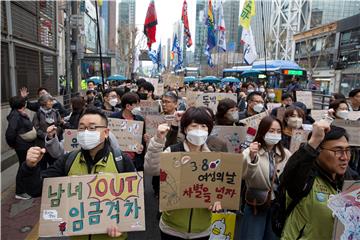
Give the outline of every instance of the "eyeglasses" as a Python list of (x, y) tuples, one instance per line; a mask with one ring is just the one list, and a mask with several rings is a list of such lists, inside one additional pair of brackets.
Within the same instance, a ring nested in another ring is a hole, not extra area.
[(78, 128), (78, 132), (81, 132), (86, 130), (87, 129), (89, 131), (96, 131), (97, 128), (106, 128), (106, 126), (100, 125), (91, 125), (87, 127), (83, 126), (81, 126)]
[(322, 148), (321, 149), (333, 152), (334, 156), (336, 157), (340, 157), (344, 155), (345, 153), (347, 157), (350, 157), (351, 153), (351, 149), (335, 149), (337, 150)]

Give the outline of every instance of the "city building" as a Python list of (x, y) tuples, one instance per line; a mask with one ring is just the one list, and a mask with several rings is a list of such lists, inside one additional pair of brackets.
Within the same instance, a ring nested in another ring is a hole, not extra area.
[(207, 1), (205, 0), (196, 0), (196, 13), (195, 40), (195, 48), (194, 59), (196, 64), (202, 65), (207, 64), (207, 58), (204, 53), (205, 45), (206, 44), (207, 30), (205, 23), (207, 15)]
[(234, 51), (238, 52), (242, 51), (242, 45), (240, 44), (241, 38), (241, 34), (239, 34), (239, 30), (241, 30), (241, 28), (239, 28), (239, 17), (240, 1), (236, 1), (228, 0), (223, 3), (223, 10), (225, 23), (226, 33), (226, 41), (227, 51)]
[(304, 32), (299, 33), (294, 35), (294, 40), (296, 44), (295, 51), (295, 61), (305, 68), (313, 81), (319, 89), (327, 93), (336, 92), (342, 92), (346, 97), (352, 89), (360, 87), (360, 14), (358, 14), (335, 22), (320, 26)]

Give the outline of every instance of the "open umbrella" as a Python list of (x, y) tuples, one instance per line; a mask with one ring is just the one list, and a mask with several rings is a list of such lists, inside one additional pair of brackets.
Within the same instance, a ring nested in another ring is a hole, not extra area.
[(186, 76), (188, 77), (184, 77), (184, 83), (190, 83), (194, 82), (198, 80), (195, 76)]
[(222, 81), (218, 78), (214, 76), (206, 76), (202, 78), (201, 77), (200, 81), (206, 83), (218, 83)]
[(113, 75), (112, 75), (106, 79), (109, 81), (124, 81), (128, 79), (125, 77), (125, 76), (117, 74)]
[(93, 76), (85, 80), (88, 82), (89, 81), (93, 81), (96, 85), (101, 84), (102, 84), (102, 77), (98, 76)]
[(234, 77), (226, 77), (222, 79), (221, 82), (224, 83), (240, 83), (240, 80), (238, 78)]

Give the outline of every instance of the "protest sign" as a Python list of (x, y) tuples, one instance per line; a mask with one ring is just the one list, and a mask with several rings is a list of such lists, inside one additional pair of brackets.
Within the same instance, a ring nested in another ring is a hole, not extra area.
[(235, 229), (236, 221), (236, 214), (231, 212), (227, 212), (225, 213), (212, 213), (211, 223), (211, 227), (209, 240), (233, 240), (234, 238)]
[(342, 192), (332, 197), (328, 201), (328, 206), (333, 212), (336, 217), (334, 223), (332, 240), (345, 239), (360, 239), (360, 205), (359, 201), (360, 197), (360, 181), (358, 180), (356, 181), (344, 181)]
[(360, 146), (360, 136), (359, 132), (360, 126), (360, 121), (343, 120), (339, 119), (335, 119), (335, 121), (333, 121), (333, 125), (344, 128), (349, 136), (349, 145), (354, 146)]
[(355, 121), (360, 119), (360, 111), (349, 111), (349, 117), (348, 115), (349, 120), (351, 120)]
[(204, 92), (196, 92), (189, 90), (186, 92), (186, 102), (189, 107), (195, 106), (197, 98)]
[(252, 116), (248, 118), (241, 120), (240, 119), (240, 123), (242, 123), (246, 125), (246, 127), (251, 127), (257, 130), (261, 120), (266, 116), (268, 115), (268, 112), (266, 111)]
[(162, 76), (164, 77), (163, 78), (164, 86), (169, 86), (173, 88), (177, 89), (184, 86), (184, 77), (180, 76), (176, 76), (172, 74), (166, 74)]
[(274, 110), (272, 109), (277, 108), (281, 107), (281, 103), (267, 103), (266, 105), (268, 110), (271, 112), (271, 110)]
[(245, 140), (247, 129), (247, 127), (239, 126), (225, 126), (215, 125), (211, 133), (211, 135), (213, 135), (226, 142), (228, 152), (235, 153), (240, 153), (241, 151), (241, 145)]
[(41, 202), (39, 234), (42, 237), (54, 237), (80, 235), (97, 234), (106, 233), (108, 227), (113, 225), (118, 227), (121, 232), (136, 231), (145, 231), (145, 225), (144, 202), (143, 177), (143, 172), (131, 172), (118, 174), (110, 173), (93, 175), (73, 176), (44, 179)]
[(63, 136), (64, 138), (64, 151), (69, 152), (71, 151), (80, 149), (80, 146), (77, 141), (77, 130), (71, 129), (65, 129), (64, 132)]
[(146, 115), (158, 115), (160, 114), (159, 109), (159, 103), (157, 101), (149, 100), (141, 100), (140, 103), (141, 113), (140, 115), (145, 118)]
[(160, 124), (167, 123), (168, 123), (170, 127), (171, 121), (172, 120), (166, 120), (168, 119), (166, 115), (147, 115), (145, 118), (146, 133), (152, 137), (156, 135), (157, 129)]
[(282, 89), (274, 89), (275, 95), (275, 101), (280, 103), (281, 102), (282, 94)]
[(290, 142), (290, 146), (289, 151), (292, 153), (296, 152), (299, 148), (301, 144), (307, 142), (307, 138), (310, 132), (311, 131), (307, 131), (300, 129), (293, 129), (292, 132), (292, 134)]
[(229, 98), (237, 102), (237, 98), (236, 94), (228, 93), (204, 93), (197, 97), (196, 101), (195, 106), (199, 107), (200, 106), (205, 106), (211, 108), (215, 114), (217, 111), (217, 107), (220, 100), (227, 98)]
[(109, 127), (110, 129), (117, 139), (119, 144), (122, 151), (132, 152), (136, 152), (140, 149), (139, 148), (142, 143), (142, 139), (144, 123), (140, 121), (135, 121), (122, 119), (110, 118), (108, 119), (109, 123)]
[(208, 152), (180, 152), (176, 153), (160, 153), (160, 211), (163, 211), (186, 208), (207, 208), (216, 201), (221, 201), (222, 208), (238, 210), (239, 208), (243, 160), (241, 154)]
[(156, 89), (154, 85), (155, 90), (154, 95), (157, 96), (162, 96), (164, 93), (164, 83), (158, 83), (156, 87)]
[(323, 119), (324, 116), (328, 114), (328, 110), (311, 110), (311, 116), (315, 121), (319, 121), (319, 120)]
[(102, 109), (101, 111), (108, 117), (109, 117), (115, 112), (111, 111), (110, 111)]
[(310, 91), (296, 91), (296, 100), (297, 102), (301, 102), (305, 104), (308, 110), (309, 109), (313, 109), (313, 99), (312, 92)]

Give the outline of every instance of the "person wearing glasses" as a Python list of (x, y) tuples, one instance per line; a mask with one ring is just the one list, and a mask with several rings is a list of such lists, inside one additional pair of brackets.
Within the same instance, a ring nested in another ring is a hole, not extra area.
[[(82, 175), (104, 173), (108, 172), (112, 173), (131, 172), (135, 171), (135, 167), (125, 154), (114, 148), (112, 148), (109, 142), (109, 135), (108, 120), (101, 110), (94, 108), (86, 109), (79, 121), (77, 139), (81, 149), (75, 150), (60, 157), (46, 170), (40, 170), (39, 163), (46, 152), (46, 148), (36, 147), (31, 147), (27, 152), (26, 161), (21, 164), (19, 173), (21, 181), (21, 185), (26, 189), (27, 193), (33, 197), (37, 197), (41, 195), (43, 179), (51, 177), (58, 177), (74, 175)], [(127, 233), (121, 233), (117, 227), (113, 226), (109, 226), (107, 230), (107, 235), (92, 235), (93, 239), (107, 239), (107, 236), (116, 237), (115, 239), (127, 239)]]
[(327, 121), (321, 120), (313, 124), (313, 129), (308, 142), (300, 147), (288, 160), (281, 178), (286, 191), (286, 203), (288, 206), (291, 201), (298, 201), (286, 220), (281, 239), (331, 239), (333, 231), (334, 221), (331, 210), (327, 207), (327, 203), (330, 196), (336, 194), (342, 190), (344, 180), (354, 180), (359, 179), (359, 175), (349, 167), (350, 153), (350, 148), (348, 140), (348, 136), (345, 129), (331, 125)]
[(247, 108), (243, 111), (239, 113), (239, 120), (245, 119), (254, 115), (261, 113), (261, 112), (265, 111), (264, 104), (264, 100), (261, 92), (251, 92), (247, 97)]

